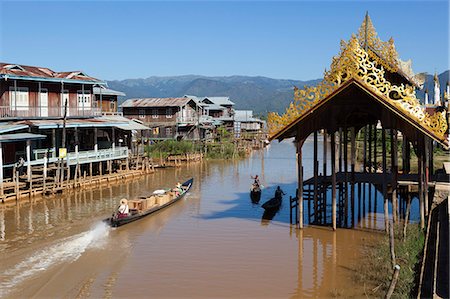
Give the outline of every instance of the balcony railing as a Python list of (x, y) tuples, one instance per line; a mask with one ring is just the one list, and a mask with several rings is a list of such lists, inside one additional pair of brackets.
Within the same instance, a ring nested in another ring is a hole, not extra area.
[(199, 119), (195, 116), (187, 116), (181, 117), (183, 116), (177, 116), (177, 123), (189, 123), (193, 124), (197, 122), (198, 120)]
[[(30, 106), (18, 106), (14, 107), (8, 106), (0, 106), (0, 117), (5, 118), (17, 118), (30, 117), (34, 118), (57, 117), (64, 117), (64, 107)], [(86, 108), (78, 107), (67, 107), (67, 117), (83, 117), (101, 116), (101, 108), (85, 107)]]
[[(93, 162), (108, 161), (108, 160), (123, 159), (128, 157), (128, 147), (116, 147), (114, 148), (102, 149), (98, 150), (80, 151), (78, 153), (72, 152), (68, 153), (65, 159), (69, 165), (84, 164)], [(44, 158), (42, 158), (42, 153), (47, 150), (39, 150), (39, 152), (35, 151), (35, 157), (39, 157), (39, 159), (31, 160), (30, 165), (44, 165)], [(52, 150), (48, 150), (48, 163), (57, 162), (58, 159)], [(24, 165), (27, 166), (28, 164), (27, 160)]]

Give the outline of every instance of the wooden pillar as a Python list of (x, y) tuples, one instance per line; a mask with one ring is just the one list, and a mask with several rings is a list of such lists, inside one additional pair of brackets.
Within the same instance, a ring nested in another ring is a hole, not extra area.
[(55, 157), (56, 153), (56, 129), (52, 129), (52, 148), (53, 150), (52, 157)]
[(398, 172), (398, 157), (397, 134), (397, 130), (393, 129), (391, 129), (391, 139), (391, 161), (392, 183), (391, 181), (392, 189), (392, 205), (393, 223), (396, 223), (398, 218), (398, 194), (397, 190)]
[(383, 180), (382, 186), (384, 202), (384, 213), (385, 231), (388, 232), (389, 228), (389, 222), (388, 224), (389, 219), (388, 212), (388, 205), (387, 184), (387, 174), (386, 170), (387, 166), (386, 147), (386, 133), (384, 127), (382, 129), (382, 165), (383, 171), (382, 182)]
[(342, 152), (343, 146), (342, 148), (343, 139), (342, 132), (343, 134), (342, 129), (343, 128), (339, 128), (339, 159), (339, 163), (338, 161), (339, 167), (339, 172), (342, 172), (342, 161), (343, 157)]
[(27, 178), (28, 182), (31, 182), (31, 142), (32, 141), (28, 140), (26, 142), (26, 150), (27, 168)]
[(373, 156), (374, 172), (376, 173), (378, 168), (377, 161), (377, 124), (375, 124), (374, 127), (374, 133), (373, 150)]
[(368, 127), (367, 124), (364, 128), (363, 152), (363, 173), (366, 173), (367, 161), (366, 150), (367, 152), (367, 131)]
[[(4, 195), (3, 176), (3, 155), (2, 144), (0, 141), (0, 196), (2, 196)], [(3, 202), (3, 197), (2, 200)]]
[(302, 229), (303, 227), (303, 177), (302, 156), (302, 147), (304, 140), (298, 140), (297, 143), (297, 160), (298, 182), (298, 187), (297, 194), (299, 210), (299, 228)]
[(331, 135), (331, 166), (332, 186), (332, 224), (333, 230), (336, 230), (336, 213), (337, 209), (336, 204), (336, 170), (335, 143), (335, 133), (334, 131)]
[(424, 173), (424, 183), (423, 187), (424, 193), (424, 208), (425, 216), (428, 216), (429, 206), (429, 202), (428, 198), (429, 194), (428, 190), (429, 174), (429, 139), (428, 137), (424, 137), (424, 157), (423, 161), (424, 167), (423, 165)]
[(348, 175), (348, 145), (347, 147), (348, 141), (348, 128), (344, 126), (344, 144), (343, 142), (344, 150), (344, 197), (344, 224), (347, 228), (348, 224), (348, 180), (349, 182)]
[(326, 215), (327, 195), (327, 185), (326, 181), (327, 173), (327, 146), (328, 138), (327, 131), (325, 128), (323, 131), (323, 175), (324, 181), (322, 182), (323, 186), (323, 209), (322, 214), (323, 212), (322, 218), (322, 222), (326, 224)]
[(45, 192), (46, 188), (47, 172), (47, 162), (48, 160), (47, 155), (46, 153), (44, 157), (43, 174), (43, 192)]
[(368, 168), (368, 172), (371, 173), (372, 171), (372, 141), (373, 137), (372, 132), (372, 126), (370, 123), (368, 126), (368, 160), (367, 164)]
[(96, 155), (97, 155), (98, 149), (98, 128), (94, 128), (94, 150)]
[(314, 140), (313, 161), (314, 165), (313, 169), (314, 183), (314, 220), (317, 224), (318, 220), (318, 170), (319, 166), (318, 157), (318, 135), (316, 130), (314, 133)]
[(418, 189), (419, 197), (419, 201), (420, 219), (420, 223), (421, 229), (425, 229), (425, 223), (424, 204), (423, 183), (423, 161), (422, 163), (423, 157), (422, 150), (418, 144), (417, 154), (418, 162), (418, 173), (419, 191)]
[(115, 129), (116, 128), (112, 127), (112, 149), (114, 153), (115, 147)]
[(355, 202), (355, 173), (356, 153), (355, 130), (355, 128), (351, 127), (350, 129), (351, 149), (351, 188), (350, 190), (351, 194), (350, 199), (351, 197), (351, 224), (353, 228), (354, 226)]

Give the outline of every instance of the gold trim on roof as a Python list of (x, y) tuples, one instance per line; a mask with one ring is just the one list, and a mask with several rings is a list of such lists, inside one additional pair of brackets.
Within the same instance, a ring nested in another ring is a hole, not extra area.
[(409, 85), (392, 85), (385, 77), (385, 72), (383, 66), (379, 64), (377, 60), (373, 60), (367, 52), (361, 47), (361, 43), (356, 36), (352, 36), (348, 43), (341, 41), (341, 52), (338, 56), (333, 58), (330, 70), (325, 72), (323, 81), (314, 87), (306, 87), (303, 89), (295, 89), (294, 94), (294, 100), (287, 109), (285, 114), (269, 113), (268, 117), (269, 135), (273, 136), (279, 132), (294, 121), (299, 117), (305, 114), (344, 83), (353, 78), (357, 80), (366, 86), (375, 93), (407, 115), (424, 127), (435, 134), (439, 139), (444, 139), (444, 135), (447, 129), (447, 123), (445, 117), (445, 112), (437, 112), (430, 116), (421, 105), (415, 94), (415, 88)]

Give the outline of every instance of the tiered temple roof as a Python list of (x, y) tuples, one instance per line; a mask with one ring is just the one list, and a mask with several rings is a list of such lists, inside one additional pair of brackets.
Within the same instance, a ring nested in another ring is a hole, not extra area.
[(323, 80), (316, 86), (310, 87), (306, 86), (302, 89), (294, 88), (294, 100), (283, 115), (269, 112), (268, 119), (270, 139), (282, 139), (296, 136), (292, 128), (327, 102), (332, 101), (335, 95), (341, 93), (353, 83), (365, 90), (366, 94), (391, 111), (398, 117), (448, 148), (446, 112), (444, 108), (431, 111), (425, 109), (416, 96), (415, 90), (423, 85), (423, 74), (414, 75), (411, 68), (411, 61), (405, 62), (400, 60), (392, 38), (387, 42), (381, 41), (376, 32), (367, 14), (357, 34), (352, 36), (348, 42), (341, 41), (341, 50), (339, 55), (333, 58), (330, 70), (325, 72)]

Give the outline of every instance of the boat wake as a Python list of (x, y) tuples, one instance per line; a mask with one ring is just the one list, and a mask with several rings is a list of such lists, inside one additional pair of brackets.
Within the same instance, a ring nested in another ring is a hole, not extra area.
[(39, 250), (26, 258), (15, 266), (0, 273), (1, 280), (0, 283), (0, 297), (3, 297), (18, 285), (26, 280), (31, 278), (44, 271), (63, 263), (69, 263), (76, 260), (89, 248), (101, 248), (106, 242), (111, 228), (104, 223), (99, 223), (89, 231), (60, 240), (55, 244)]

